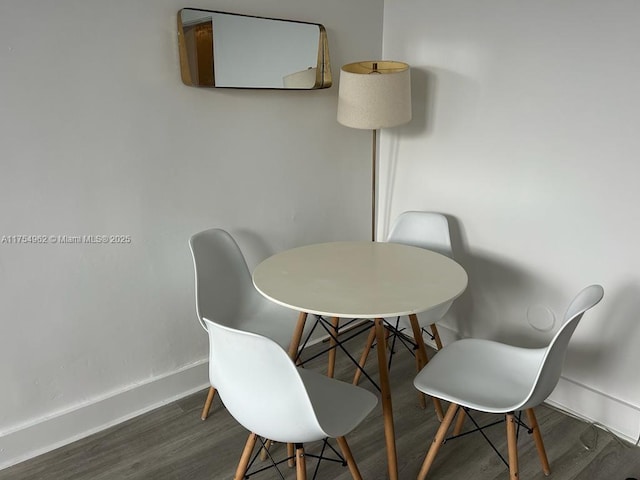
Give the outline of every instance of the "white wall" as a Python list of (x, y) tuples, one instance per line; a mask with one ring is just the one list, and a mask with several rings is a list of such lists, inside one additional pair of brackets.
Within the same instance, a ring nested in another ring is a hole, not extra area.
[(316, 22), (327, 27), (335, 81), (341, 65), (359, 58), (379, 57), (382, 44), (382, 0), (277, 1), (241, 0), (200, 1), (187, 5), (180, 0), (96, 1), (6, 0), (0, 3), (0, 136), (0, 235), (129, 235), (131, 244), (0, 244), (0, 386), (0, 468), (206, 385), (207, 341), (195, 318), (192, 269), (187, 240), (192, 233), (215, 225), (235, 233), (252, 266), (268, 254), (292, 246), (321, 241), (368, 238), (369, 135), (341, 126), (336, 121), (337, 86), (322, 91), (296, 92), (242, 90), (204, 90), (183, 86), (179, 76), (175, 13), (185, 6)]
[(570, 346), (563, 377), (550, 402), (606, 425), (622, 437), (637, 440), (640, 427), (640, 386), (637, 369), (640, 364), (640, 256), (639, 167), (640, 149), (640, 58), (638, 54), (640, 3), (632, 0), (577, 0), (563, 1), (493, 0), (485, 3), (472, 0), (390, 0), (385, 3), (383, 57), (406, 61), (412, 65), (414, 119), (410, 124), (383, 132), (381, 143), (382, 175), (382, 228), (401, 211), (415, 209), (443, 211), (452, 216), (459, 230), (458, 256), (471, 275), (469, 288), (448, 325), (458, 333), (506, 340), (520, 344), (543, 343), (555, 331), (569, 301), (580, 288), (594, 282), (605, 287), (605, 300), (584, 318)]

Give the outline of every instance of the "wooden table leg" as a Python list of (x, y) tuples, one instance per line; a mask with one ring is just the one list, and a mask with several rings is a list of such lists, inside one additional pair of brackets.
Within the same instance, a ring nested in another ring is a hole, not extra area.
[(349, 469), (352, 476), (353, 480), (363, 480), (349, 446), (345, 438), (346, 437), (337, 437), (336, 440), (338, 444), (347, 463)]
[[(297, 357), (299, 348), (307, 318), (308, 314), (305, 312), (300, 312), (298, 317), (298, 321), (292, 337), (288, 353), (291, 359), (295, 361)], [(294, 448), (293, 444), (288, 444), (287, 447), (288, 455), (292, 457), (294, 452)], [(295, 464), (295, 458), (290, 458), (287, 463), (291, 469)]]
[[(426, 347), (423, 339), (421, 330), (418, 323), (417, 316), (414, 314), (409, 315), (410, 322), (414, 336), (414, 340), (418, 346), (418, 351), (416, 354), (420, 356), (421, 360), (420, 368), (423, 368), (428, 362)], [(440, 422), (444, 418), (444, 414), (442, 406), (440, 400), (434, 397), (433, 400), (436, 413), (438, 419)]]
[(409, 318), (415, 342), (418, 347), (416, 354), (420, 361), (419, 363), (421, 368), (425, 366), (428, 362), (428, 358), (426, 348), (418, 322), (416, 314), (410, 314)]
[(293, 334), (288, 353), (290, 357), (295, 361), (297, 356), (305, 325), (308, 313), (300, 311), (297, 324)]
[[(417, 321), (417, 315), (410, 315), (409, 317), (412, 330), (414, 338), (418, 347), (418, 350), (415, 355), (416, 365), (416, 371), (419, 373), (428, 361), (428, 359), (426, 356), (426, 346), (423, 352), (422, 346), (424, 346), (424, 342), (422, 337), (421, 330)], [(419, 391), (418, 392), (419, 402), (422, 409), (426, 408), (425, 394)], [(422, 339), (422, 343), (417, 339)]]
[(375, 321), (377, 352), (382, 403), (387, 454), (389, 478), (392, 480), (398, 480), (398, 471), (396, 447), (392, 404), (385, 344), (385, 331), (382, 318), (376, 318)]
[[(426, 394), (420, 391), (418, 391), (418, 397), (419, 405), (421, 409), (426, 409)], [(422, 362), (420, 358), (420, 355), (415, 355), (416, 371), (418, 374), (422, 369), (423, 367)]]
[(332, 317), (331, 324), (332, 322), (332, 330), (331, 328), (332, 335), (330, 338), (330, 349), (328, 353), (328, 366), (327, 375), (330, 379), (334, 377), (335, 365), (337, 349), (337, 340), (339, 325), (339, 317)]
[(369, 352), (371, 349), (375, 340), (376, 333), (375, 325), (371, 327), (368, 337), (366, 345), (361, 355), (359, 362), (359, 367), (361, 368), (356, 368), (353, 380), (353, 385), (357, 385), (362, 374), (362, 369), (364, 369), (368, 356)]

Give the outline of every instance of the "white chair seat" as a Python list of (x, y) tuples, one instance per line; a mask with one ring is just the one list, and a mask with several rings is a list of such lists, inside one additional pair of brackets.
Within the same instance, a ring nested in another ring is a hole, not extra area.
[(417, 389), (431, 396), (476, 410), (494, 413), (503, 413), (527, 408), (522, 401), (528, 398), (547, 349), (534, 349), (522, 348), (482, 339), (463, 339), (444, 347), (415, 378), (414, 384)]
[(318, 421), (326, 437), (334, 438), (344, 436), (355, 428), (372, 410), (377, 404), (378, 400), (376, 396), (368, 391), (356, 386), (329, 378), (319, 373), (301, 368), (297, 369), (308, 393)]

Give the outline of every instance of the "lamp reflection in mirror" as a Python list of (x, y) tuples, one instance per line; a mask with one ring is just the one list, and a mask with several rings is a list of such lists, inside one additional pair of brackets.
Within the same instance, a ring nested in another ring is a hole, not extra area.
[(317, 69), (318, 68), (312, 67), (307, 68), (307, 69), (292, 73), (283, 77), (283, 85), (285, 88), (302, 89), (309, 89), (313, 88), (316, 83)]
[(371, 240), (376, 241), (376, 217), (377, 211), (376, 204), (377, 182), (376, 172), (377, 134), (377, 129), (392, 127), (404, 124), (412, 119), (411, 102), (410, 69), (408, 64), (402, 62), (382, 61), (363, 61), (344, 65), (341, 70), (340, 77), (337, 117), (338, 122), (348, 127), (372, 130), (372, 173)]

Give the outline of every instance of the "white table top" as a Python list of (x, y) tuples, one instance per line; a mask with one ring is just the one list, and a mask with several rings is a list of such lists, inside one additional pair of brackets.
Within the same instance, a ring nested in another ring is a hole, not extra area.
[(317, 244), (287, 250), (266, 259), (256, 267), (253, 273), (253, 283), (261, 294), (278, 304), (303, 312), (343, 318), (367, 318), (390, 317), (423, 312), (456, 298), (463, 292), (467, 285), (467, 274), (460, 265), (448, 257), (425, 249), (400, 244), (369, 242), (337, 242)]

